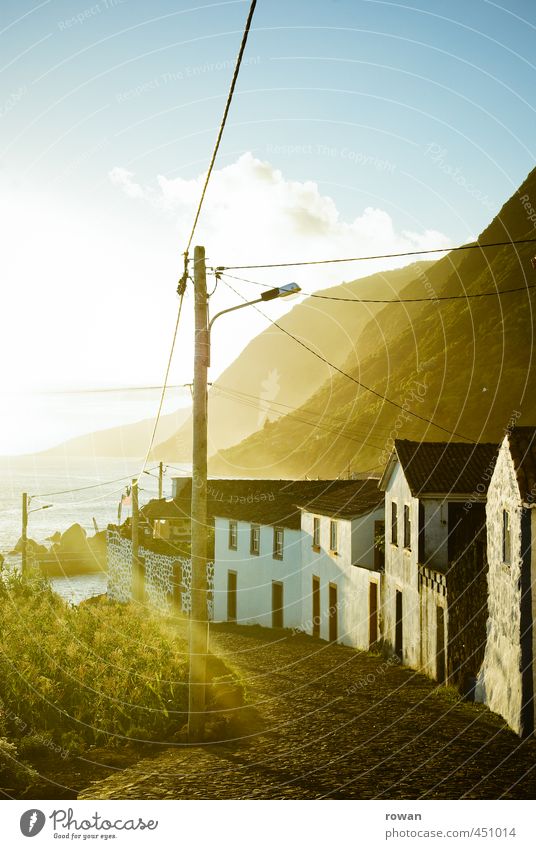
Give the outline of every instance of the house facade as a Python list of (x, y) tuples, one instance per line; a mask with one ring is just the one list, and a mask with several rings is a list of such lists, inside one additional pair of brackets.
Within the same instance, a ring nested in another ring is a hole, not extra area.
[[(449, 634), (449, 579), (460, 573), (452, 567), (458, 561), (465, 563), (464, 548), (456, 549), (456, 542), (463, 538), (465, 547), (472, 545), (471, 533), (463, 534), (462, 528), (472, 528), (479, 515), (482, 521), (486, 491), (497, 449), (495, 445), (456, 443), (420, 443), (396, 439), (393, 451), (379, 485), (385, 494), (386, 533), (385, 538), (385, 570), (383, 608), (383, 636), (386, 643), (404, 664), (416, 669), (441, 682), (449, 679), (449, 641), (457, 639), (452, 628)], [(450, 666), (454, 678), (462, 674)], [(454, 581), (453, 593), (457, 598), (458, 590)], [(471, 504), (470, 509), (464, 512), (465, 504)]]
[(302, 630), (319, 638), (367, 650), (374, 647), (380, 639), (383, 559), (384, 504), (376, 479), (353, 482), (333, 495), (321, 496), (301, 510), (301, 564)]
[[(375, 643), (379, 633), (380, 570), (374, 545), (375, 521), (383, 520), (383, 498), (377, 487), (377, 481), (337, 481), (286, 481), (274, 490), (275, 482), (265, 493), (252, 491), (238, 503), (222, 505), (215, 519), (215, 574), (214, 599), (216, 620), (296, 629), (327, 639), (365, 648), (370, 646), (369, 602), (372, 597), (376, 627), (373, 633)], [(369, 588), (373, 582), (376, 592)]]
[(484, 660), (478, 676), (476, 698), (504, 718), (515, 732), (523, 736), (533, 733), (535, 725), (534, 693), (536, 685), (534, 659), (536, 652), (535, 621), (536, 609), (536, 519), (536, 428), (516, 427), (503, 440), (489, 488), (487, 504), (487, 541), (489, 568), (488, 577), (488, 621)]

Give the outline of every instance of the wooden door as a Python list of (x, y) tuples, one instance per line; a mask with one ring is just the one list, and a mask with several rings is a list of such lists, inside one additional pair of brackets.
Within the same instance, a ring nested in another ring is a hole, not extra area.
[(369, 584), (369, 647), (373, 647), (378, 640), (378, 584), (372, 580)]
[(235, 622), (237, 618), (237, 573), (233, 571), (228, 571), (227, 602), (227, 617), (228, 621)]
[(439, 683), (444, 683), (445, 679), (445, 639), (444, 616), (444, 608), (438, 605), (436, 607), (436, 678)]
[(336, 642), (338, 638), (338, 616), (337, 593), (337, 585), (329, 583), (329, 642)]
[(284, 600), (283, 593), (283, 582), (273, 581), (272, 584), (272, 628), (284, 628), (283, 607)]
[(321, 608), (320, 605), (320, 578), (317, 576), (312, 576), (312, 632), (313, 636), (319, 638), (320, 634)]
[(396, 614), (395, 637), (395, 653), (401, 660), (403, 653), (403, 599), (401, 591), (397, 590), (396, 593)]

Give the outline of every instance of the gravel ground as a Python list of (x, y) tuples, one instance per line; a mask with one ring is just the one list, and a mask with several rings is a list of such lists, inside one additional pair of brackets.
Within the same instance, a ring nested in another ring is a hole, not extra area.
[(536, 792), (536, 739), (523, 742), (507, 728), (501, 718), (481, 706), (464, 703), (454, 689), (436, 686), (429, 679), (376, 655), (322, 642), (306, 636), (254, 627), (213, 626), (210, 647), (242, 676), (251, 707), (234, 711), (241, 732), (235, 739), (203, 746), (177, 746), (92, 784), (78, 796), (82, 799), (316, 799), (320, 798), (455, 799), (535, 798)]

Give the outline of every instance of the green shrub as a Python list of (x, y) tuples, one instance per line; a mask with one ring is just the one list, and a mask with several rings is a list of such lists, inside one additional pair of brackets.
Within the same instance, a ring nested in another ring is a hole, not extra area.
[(0, 583), (0, 688), (4, 721), (10, 738), (27, 739), (23, 747), (47, 746), (46, 740), (68, 751), (79, 751), (83, 745), (120, 743), (130, 736), (145, 740), (171, 740), (186, 721), (187, 699), (187, 643), (176, 636), (170, 627), (148, 613), (103, 599), (91, 605), (71, 606), (55, 595), (46, 583), (37, 579), (24, 580), (12, 578)]

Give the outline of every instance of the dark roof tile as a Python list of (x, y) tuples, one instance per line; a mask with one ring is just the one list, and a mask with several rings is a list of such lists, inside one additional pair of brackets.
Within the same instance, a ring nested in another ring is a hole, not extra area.
[(395, 440), (395, 450), (413, 495), (438, 494), (451, 494), (455, 495), (468, 494), (477, 496), (486, 494), (497, 455), (498, 446), (490, 443), (479, 443), (475, 444), (465, 443), (415, 442), (407, 440)]

